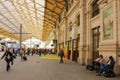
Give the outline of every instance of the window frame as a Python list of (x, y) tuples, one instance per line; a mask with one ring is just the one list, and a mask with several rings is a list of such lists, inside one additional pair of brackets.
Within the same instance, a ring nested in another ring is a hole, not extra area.
[(79, 13), (76, 17), (76, 25), (77, 27), (80, 26), (80, 15)]
[(91, 5), (92, 9), (92, 18), (96, 16), (100, 13), (99, 5), (97, 4), (99, 0), (94, 0), (96, 1), (93, 1)]

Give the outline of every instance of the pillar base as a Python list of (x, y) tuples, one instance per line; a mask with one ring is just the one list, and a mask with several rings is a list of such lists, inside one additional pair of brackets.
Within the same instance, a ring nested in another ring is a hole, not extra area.
[(94, 60), (90, 59), (86, 59), (86, 65), (92, 65), (92, 61)]
[(79, 56), (78, 59), (78, 63), (84, 66), (86, 65), (84, 59), (81, 59)]
[(115, 63), (114, 70), (115, 74), (118, 76), (120, 76), (120, 65), (116, 64)]

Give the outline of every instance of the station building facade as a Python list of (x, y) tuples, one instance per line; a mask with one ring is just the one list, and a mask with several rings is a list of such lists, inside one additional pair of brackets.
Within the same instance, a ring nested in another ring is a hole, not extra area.
[(55, 38), (57, 41), (57, 46), (58, 52), (61, 48), (65, 49), (65, 51), (67, 54), (68, 59), (75, 61), (83, 65), (87, 65), (92, 63), (93, 60), (97, 58), (99, 54), (102, 54), (106, 60), (109, 56), (113, 56), (116, 62), (115, 66), (115, 70), (116, 74), (120, 74), (120, 26), (120, 0), (66, 0), (66, 5), (59, 16), (58, 20), (57, 20), (54, 32), (55, 32)]

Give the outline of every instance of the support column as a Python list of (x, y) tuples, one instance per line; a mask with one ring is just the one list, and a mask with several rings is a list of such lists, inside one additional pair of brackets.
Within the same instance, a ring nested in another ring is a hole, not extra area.
[(92, 65), (92, 55), (93, 57), (92, 52), (92, 36), (91, 38), (92, 34), (90, 23), (90, 14), (91, 16), (90, 11), (90, 5), (86, 5), (88, 6), (87, 10), (85, 14), (86, 14), (86, 32), (87, 30), (86, 37), (87, 41), (86, 42), (87, 46), (86, 47), (86, 64), (88, 65)]
[(22, 23), (20, 26), (20, 50), (22, 47)]
[[(120, 22), (119, 17), (120, 17), (119, 13), (120, 14), (120, 11), (119, 11), (120, 10), (120, 1), (118, 0), (113, 1), (116, 3), (114, 5), (115, 6), (115, 12), (116, 14), (115, 14), (115, 20), (116, 22), (115, 22), (115, 26), (116, 26), (116, 64), (115, 64), (115, 69), (114, 70), (115, 73), (116, 73), (116, 75), (120, 75), (120, 42), (119, 41), (120, 40), (119, 34), (120, 34), (120, 29), (119, 29), (119, 26), (120, 24), (119, 23)], [(116, 6), (115, 5), (116, 5)]]
[(80, 7), (80, 46), (79, 59), (78, 57), (79, 61), (78, 62), (83, 65), (85, 65), (86, 53), (86, 23), (85, 10), (85, 2), (86, 4), (85, 0), (81, 0)]

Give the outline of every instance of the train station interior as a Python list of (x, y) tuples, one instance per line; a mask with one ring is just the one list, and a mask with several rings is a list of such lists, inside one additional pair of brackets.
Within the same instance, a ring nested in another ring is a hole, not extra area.
[(120, 20), (120, 0), (0, 0), (0, 80), (119, 80), (120, 78)]

